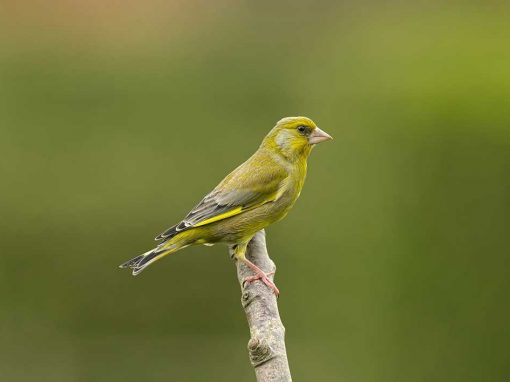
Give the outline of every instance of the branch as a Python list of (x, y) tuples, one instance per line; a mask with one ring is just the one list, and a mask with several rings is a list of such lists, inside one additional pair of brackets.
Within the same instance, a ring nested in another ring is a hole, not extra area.
[[(281, 321), (278, 310), (277, 299), (272, 290), (260, 281), (256, 281), (249, 284), (243, 282), (245, 278), (254, 274), (243, 262), (236, 261), (236, 266), (242, 294), (241, 302), (246, 314), (251, 336), (248, 346), (249, 356), (257, 378), (257, 382), (292, 382), (287, 357), (284, 339), (285, 329)], [(274, 262), (269, 258), (266, 247), (265, 233), (263, 229), (257, 233), (249, 244), (246, 257), (267, 273), (277, 270)]]

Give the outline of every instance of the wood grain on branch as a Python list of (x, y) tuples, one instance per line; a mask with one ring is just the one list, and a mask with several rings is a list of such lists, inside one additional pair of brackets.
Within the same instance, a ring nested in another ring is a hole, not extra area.
[[(242, 262), (236, 261), (238, 279), (241, 286), (241, 302), (246, 314), (251, 336), (248, 345), (249, 356), (257, 378), (257, 382), (288, 382), (292, 381), (287, 357), (284, 337), (285, 329), (281, 321), (278, 310), (277, 299), (272, 290), (260, 281), (249, 283), (243, 281), (254, 273)], [(269, 257), (266, 246), (265, 232), (262, 230), (257, 233), (249, 244), (246, 257), (267, 273), (276, 271), (276, 267), (274, 263)], [(274, 274), (269, 278), (273, 279)]]

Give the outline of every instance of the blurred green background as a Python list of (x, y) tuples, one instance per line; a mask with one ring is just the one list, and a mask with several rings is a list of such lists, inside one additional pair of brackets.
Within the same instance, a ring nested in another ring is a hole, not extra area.
[(273, 2), (68, 1), (7, 0), (0, 7), (0, 254), (0, 376), (4, 381), (254, 381), (246, 350), (249, 337), (233, 266), (223, 246), (191, 248), (161, 262), (135, 279), (116, 265), (154, 246), (153, 236), (176, 222), (228, 172), (248, 157), (277, 120), (288, 115), (308, 115), (336, 139), (313, 150), (305, 190), (289, 218), (267, 230), (269, 251), (279, 268), (276, 281), (282, 292), (279, 304), (285, 326), (291, 367), (295, 381), (508, 381), (510, 377), (510, 252), (510, 5), (489, 1), (441, 2)]

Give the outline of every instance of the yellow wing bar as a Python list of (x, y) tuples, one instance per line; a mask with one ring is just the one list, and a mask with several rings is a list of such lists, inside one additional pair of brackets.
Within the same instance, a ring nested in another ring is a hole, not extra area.
[(200, 222), (193, 226), (194, 227), (198, 227), (212, 223), (221, 220), (234, 216), (242, 212), (243, 208), (239, 207), (221, 214), (215, 216)]

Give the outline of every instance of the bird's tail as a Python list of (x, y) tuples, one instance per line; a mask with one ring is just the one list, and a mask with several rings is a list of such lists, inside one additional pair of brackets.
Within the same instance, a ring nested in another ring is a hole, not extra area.
[(189, 244), (177, 242), (172, 243), (172, 239), (169, 242), (163, 243), (157, 247), (124, 263), (119, 266), (119, 268), (132, 268), (132, 274), (135, 276), (142, 272), (146, 267), (167, 255), (174, 253), (183, 248), (189, 245)]

